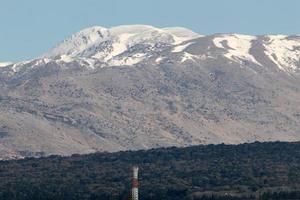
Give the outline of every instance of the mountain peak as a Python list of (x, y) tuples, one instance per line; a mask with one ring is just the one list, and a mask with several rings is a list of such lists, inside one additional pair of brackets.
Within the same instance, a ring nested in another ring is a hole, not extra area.
[(95, 69), (99, 67), (118, 66), (132, 66), (142, 62), (154, 62), (159, 63), (164, 60), (172, 59), (177, 56), (176, 62), (197, 61), (207, 58), (218, 59), (220, 55), (230, 61), (242, 65), (249, 62), (257, 67), (273, 66), (288, 73), (292, 73), (300, 70), (299, 64), (300, 46), (300, 36), (294, 35), (290, 36), (282, 35), (268, 35), (256, 36), (232, 33), (222, 33), (206, 36), (200, 35), (186, 28), (180, 27), (174, 27), (158, 28), (153, 26), (137, 24), (135, 25), (123, 25), (107, 28), (100, 26), (94, 26), (86, 28), (70, 36), (41, 57), (57, 62), (66, 64), (76, 62), (84, 66)]
[(118, 53), (122, 53), (128, 48), (138, 44), (142, 45), (147, 44), (154, 45), (158, 43), (167, 44), (178, 44), (188, 40), (193, 39), (201, 36), (188, 29), (178, 27), (170, 28), (157, 28), (152, 26), (146, 25), (122, 25), (109, 28), (105, 28), (100, 26), (95, 26), (84, 29), (74, 34), (65, 40), (49, 52), (43, 55), (43, 57), (54, 57), (64, 55), (68, 55), (72, 57), (78, 56), (85, 57), (88, 55), (88, 57), (94, 56), (102, 52), (114, 52), (114, 55), (107, 55), (109, 58), (119, 55)]
[(72, 35), (59, 44), (49, 52), (43, 55), (43, 57), (53, 57), (61, 55), (75, 55), (79, 52), (84, 50), (86, 48), (98, 41), (108, 37), (109, 33), (108, 29), (98, 26), (94, 26), (92, 27), (86, 28)]

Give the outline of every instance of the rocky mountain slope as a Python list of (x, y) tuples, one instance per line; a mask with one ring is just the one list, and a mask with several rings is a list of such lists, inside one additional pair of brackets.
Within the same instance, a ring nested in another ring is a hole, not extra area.
[(214, 143), (241, 143), (257, 141), (298, 141), (300, 137), (300, 36), (267, 35), (263, 36), (253, 36), (234, 34), (219, 34), (204, 36), (183, 28), (158, 28), (141, 25), (132, 25), (109, 28), (97, 27), (87, 28), (73, 35), (37, 59), (8, 65), (0, 68), (0, 159), (56, 154), (67, 155), (75, 153), (88, 153), (98, 151), (116, 151), (130, 149), (144, 149), (168, 146), (185, 146)]

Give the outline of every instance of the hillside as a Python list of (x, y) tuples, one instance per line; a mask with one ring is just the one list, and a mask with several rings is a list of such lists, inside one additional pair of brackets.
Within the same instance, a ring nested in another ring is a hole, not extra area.
[(86, 155), (74, 155), (70, 157), (53, 156), (46, 158), (29, 158), (22, 160), (0, 161), (0, 199), (21, 200), (52, 200), (57, 199), (66, 200), (127, 199), (130, 192), (130, 179), (131, 173), (130, 169), (133, 164), (137, 164), (140, 169), (140, 198), (144, 200), (155, 200), (159, 199), (172, 200), (180, 199), (195, 200), (242, 200), (251, 199), (272, 200), (279, 199), (283, 200), (300, 198), (300, 143), (290, 143), (275, 142), (271, 143), (257, 143), (237, 145), (219, 145), (197, 146), (185, 148), (165, 148), (149, 150), (119, 152), (115, 153), (101, 153)]
[(29, 156), (85, 154), (100, 151), (116, 152), (122, 150), (135, 150), (174, 146), (182, 147), (203, 144), (237, 144), (258, 141), (299, 141), (300, 119), (300, 36), (267, 35), (261, 36), (254, 36), (234, 34), (219, 34), (203, 36), (185, 28), (159, 28), (143, 25), (130, 25), (108, 28), (95, 26), (80, 31), (72, 35), (38, 58), (8, 65), (0, 68), (0, 159), (24, 158)]

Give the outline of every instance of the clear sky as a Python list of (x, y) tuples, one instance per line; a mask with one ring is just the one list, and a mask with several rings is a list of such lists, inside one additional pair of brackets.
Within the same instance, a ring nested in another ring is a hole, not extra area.
[(300, 34), (300, 0), (0, 0), (0, 61), (18, 61), (31, 59), (45, 52), (74, 32), (90, 26), (97, 25), (108, 27), (125, 24), (146, 24), (160, 27), (177, 26), (181, 26), (189, 28), (201, 34), (224, 33), (237, 33), (261, 35), (262, 34)]

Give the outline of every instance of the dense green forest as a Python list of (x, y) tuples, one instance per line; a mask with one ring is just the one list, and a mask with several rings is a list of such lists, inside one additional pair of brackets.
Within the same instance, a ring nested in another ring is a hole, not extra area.
[(131, 166), (135, 164), (140, 167), (140, 200), (242, 200), (258, 199), (262, 200), (295, 199), (300, 199), (300, 143), (284, 143), (280, 142), (262, 143), (257, 143), (237, 145), (217, 145), (197, 146), (185, 148), (165, 148), (142, 151), (130, 151), (114, 153), (99, 153), (87, 155), (74, 155), (70, 157), (51, 156), (46, 158), (30, 158), (22, 160), (0, 161), (0, 199), (7, 200), (99, 200), (111, 199), (121, 200), (130, 198), (130, 190)]

